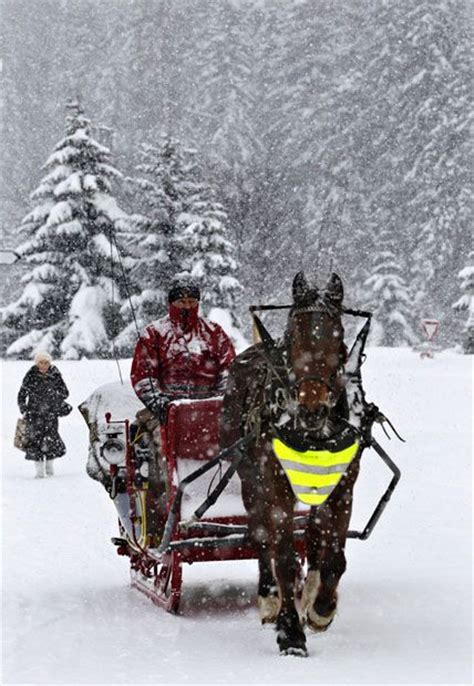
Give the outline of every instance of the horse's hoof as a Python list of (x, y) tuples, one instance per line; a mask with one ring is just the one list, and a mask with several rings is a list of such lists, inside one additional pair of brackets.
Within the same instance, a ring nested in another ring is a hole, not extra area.
[(309, 608), (305, 618), (306, 619), (306, 623), (309, 629), (314, 632), (319, 633), (326, 631), (332, 623), (336, 614), (336, 608), (327, 616), (318, 615), (313, 608)]
[(292, 655), (306, 657), (308, 654), (306, 647), (306, 639), (304, 633), (297, 632), (296, 635), (293, 631), (290, 637), (285, 630), (277, 632), (277, 642), (279, 647), (280, 655)]
[(262, 597), (264, 596), (258, 596), (258, 605), (260, 617), (262, 625), (273, 623), (275, 623), (280, 609), (280, 600), (278, 596), (272, 596)]
[(280, 648), (280, 655), (284, 656), (289, 655), (291, 655), (299, 657), (308, 657), (308, 652), (306, 648), (306, 647), (301, 648), (291, 647), (286, 649)]

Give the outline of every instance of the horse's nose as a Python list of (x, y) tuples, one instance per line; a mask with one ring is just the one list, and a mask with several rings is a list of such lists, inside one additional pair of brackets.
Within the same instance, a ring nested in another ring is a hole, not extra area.
[(298, 405), (297, 416), (302, 425), (306, 427), (313, 426), (315, 422), (324, 422), (328, 416), (329, 412), (328, 406), (324, 405), (319, 406), (314, 412), (311, 411), (306, 407), (302, 405)]
[(313, 381), (309, 381), (301, 384), (301, 385), (298, 391), (298, 398), (299, 404), (305, 407), (309, 412), (314, 413), (318, 408), (327, 404), (329, 399), (328, 392), (328, 388), (323, 384)]

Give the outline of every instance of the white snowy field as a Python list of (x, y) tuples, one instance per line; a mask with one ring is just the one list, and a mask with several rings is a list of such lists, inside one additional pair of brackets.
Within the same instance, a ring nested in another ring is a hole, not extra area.
[[(471, 448), (472, 358), (445, 351), (432, 360), (423, 360), (411, 350), (369, 349), (363, 372), (368, 399), (377, 403), (408, 442), (388, 441), (378, 427), (375, 436), (402, 470), (402, 479), (369, 541), (348, 541), (348, 569), (341, 582), (339, 614), (326, 635), (308, 635), (309, 658), (279, 657), (274, 632), (260, 627), (256, 607), (256, 562), (199, 563), (185, 569), (182, 615), (168, 615), (128, 585), (128, 560), (118, 557), (108, 539), (117, 533), (114, 508), (102, 487), (86, 476), (87, 428), (77, 410), (59, 423), (69, 453), (55, 463), (57, 475), (51, 479), (34, 480), (34, 467), (11, 445), (17, 413), (16, 395), (29, 362), (3, 362), (2, 460), (3, 478), (3, 684), (196, 684), (215, 683), (268, 684), (384, 684), (471, 683)], [(71, 392), (71, 401), (76, 407), (97, 385), (118, 379), (115, 362), (82, 361), (57, 363)], [(366, 452), (358, 485), (352, 528), (362, 527), (391, 475), (375, 454)], [(129, 362), (123, 362), (123, 374), (128, 374)]]

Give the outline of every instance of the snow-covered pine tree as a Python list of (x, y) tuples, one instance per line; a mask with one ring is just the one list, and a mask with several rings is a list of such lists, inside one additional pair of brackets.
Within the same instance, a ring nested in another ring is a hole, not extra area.
[[(400, 147), (404, 154), (405, 165), (402, 190), (404, 202), (402, 206), (408, 210), (407, 222), (402, 220), (401, 227), (409, 228), (411, 241), (406, 242), (407, 252), (411, 257), (411, 280), (419, 291), (426, 290), (425, 305), (432, 311), (438, 307), (446, 312), (455, 297), (455, 285), (451, 277), (462, 265), (459, 252), (469, 244), (472, 198), (472, 187), (469, 181), (472, 156), (469, 125), (471, 61), (464, 4), (451, 1), (419, 2), (412, 0), (405, 4), (399, 28), (398, 50), (395, 56), (403, 77), (401, 88)], [(428, 268), (424, 272), (419, 270), (420, 263), (426, 263)]]
[(411, 301), (408, 287), (402, 275), (403, 271), (395, 252), (392, 239), (387, 231), (382, 231), (378, 239), (378, 246), (372, 263), (371, 274), (366, 280), (364, 284), (367, 296), (366, 308), (373, 312), (373, 325), (371, 341), (374, 345), (389, 346), (403, 346), (415, 344), (418, 340), (413, 328), (412, 321)]
[(186, 173), (185, 153), (176, 142), (163, 135), (156, 143), (142, 143), (138, 151), (138, 162), (135, 168), (135, 175), (126, 179), (126, 189), (130, 205), (134, 211), (129, 220), (131, 232), (127, 235), (131, 267), (130, 272), (135, 289), (130, 299), (123, 302), (121, 313), (126, 325), (115, 340), (119, 351), (123, 352), (130, 348), (136, 339), (136, 328), (140, 329), (153, 320), (163, 316), (167, 310), (167, 287), (175, 274), (183, 270), (184, 257), (183, 248), (178, 238), (176, 216), (180, 210)]
[(214, 308), (222, 308), (228, 310), (235, 326), (238, 322), (236, 310), (237, 300), (243, 289), (236, 276), (237, 272), (236, 248), (229, 235), (229, 218), (223, 206), (216, 200), (216, 190), (204, 177), (204, 173), (197, 159), (196, 150), (186, 149), (175, 143), (175, 154), (179, 164), (170, 166), (168, 172), (168, 180), (176, 191), (177, 200), (174, 217), (178, 239), (181, 249), (180, 257), (186, 270), (201, 283), (202, 289), (202, 302), (205, 313)]
[(189, 134), (196, 136), (196, 129), (202, 132), (201, 136), (207, 145), (205, 149), (209, 160), (215, 167), (216, 182), (221, 183), (223, 176), (235, 193), (239, 193), (239, 180), (251, 166), (256, 153), (262, 149), (255, 132), (254, 110), (261, 95), (257, 90), (252, 77), (257, 61), (253, 50), (254, 14), (252, 3), (235, 5), (231, 3), (216, 3), (211, 0), (205, 0), (196, 4), (195, 29), (194, 40), (184, 47), (188, 63), (192, 64), (194, 86), (189, 93)]
[(31, 196), (36, 205), (23, 221), (21, 229), (26, 238), (17, 250), (33, 269), (22, 278), (25, 286), (21, 297), (3, 309), (3, 323), (22, 334), (8, 348), (7, 355), (23, 358), (29, 357), (34, 350), (40, 348), (67, 359), (77, 359), (81, 357), (107, 357), (111, 355), (111, 343), (119, 327), (120, 286), (118, 282), (118, 268), (112, 266), (111, 254), (117, 262), (116, 250), (111, 248), (110, 238), (113, 230), (126, 226), (126, 216), (119, 208), (112, 194), (112, 183), (122, 176), (110, 163), (110, 151), (91, 137), (89, 124), (78, 101), (67, 104), (66, 135), (56, 146), (43, 168), (48, 172)]
[(458, 245), (464, 246), (468, 233), (472, 193), (468, 179), (470, 162), (469, 117), (469, 50), (467, 4), (453, 0), (406, 0), (402, 3), (390, 2), (373, 2), (361, 17), (363, 21), (354, 35), (358, 38), (350, 47), (353, 69), (349, 70), (339, 93), (342, 102), (332, 110), (338, 112), (337, 122), (342, 122), (345, 131), (341, 141), (345, 159), (356, 160), (370, 204), (369, 218), (389, 202), (393, 210), (389, 219), (405, 254), (404, 275), (412, 288), (413, 308), (419, 318), (426, 310), (446, 320), (446, 312), (454, 299), (452, 274), (458, 271)]
[(458, 278), (462, 294), (460, 298), (452, 305), (455, 312), (467, 314), (467, 319), (464, 325), (463, 349), (466, 354), (474, 354), (474, 252), (470, 252), (467, 264), (458, 274)]
[(236, 276), (237, 270), (236, 249), (228, 234), (228, 216), (223, 206), (216, 201), (214, 189), (204, 183), (197, 182), (189, 187), (190, 194), (185, 200), (182, 211), (177, 218), (177, 225), (180, 232), (181, 241), (187, 252), (186, 266), (189, 271), (202, 285), (202, 304), (205, 313), (216, 307), (227, 309), (230, 313), (235, 325), (237, 323), (236, 306), (243, 289)]
[[(183, 271), (191, 273), (203, 286), (203, 309), (207, 312), (213, 307), (227, 308), (236, 322), (236, 299), (242, 289), (235, 275), (237, 268), (234, 246), (227, 234), (227, 215), (223, 208), (215, 199), (215, 191), (203, 178), (202, 172), (196, 161), (196, 151), (169, 137), (163, 135), (157, 143), (142, 145), (136, 177), (128, 179), (130, 191), (133, 195), (132, 204), (140, 205), (141, 213), (132, 215), (133, 231), (130, 247), (135, 263), (131, 272), (141, 291), (132, 296), (131, 300), (139, 329), (151, 320), (164, 315), (167, 310), (167, 289), (172, 278)], [(116, 340), (119, 350), (125, 344), (129, 345), (135, 335), (135, 325), (130, 305), (124, 302), (122, 312), (128, 323)]]

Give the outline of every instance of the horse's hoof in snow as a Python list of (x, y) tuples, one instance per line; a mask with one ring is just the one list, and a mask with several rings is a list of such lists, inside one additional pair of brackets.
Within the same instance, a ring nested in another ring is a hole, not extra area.
[(308, 652), (306, 648), (288, 647), (289, 648), (284, 648), (280, 649), (280, 655), (283, 656), (290, 655), (300, 657), (308, 657)]
[(268, 596), (266, 597), (258, 596), (258, 605), (261, 622), (263, 624), (275, 623), (280, 609), (280, 600), (278, 596)]
[(277, 630), (277, 639), (280, 655), (292, 655), (302, 657), (307, 657), (308, 654), (306, 646), (306, 638), (304, 632), (299, 627), (293, 627), (289, 632), (288, 628)]

